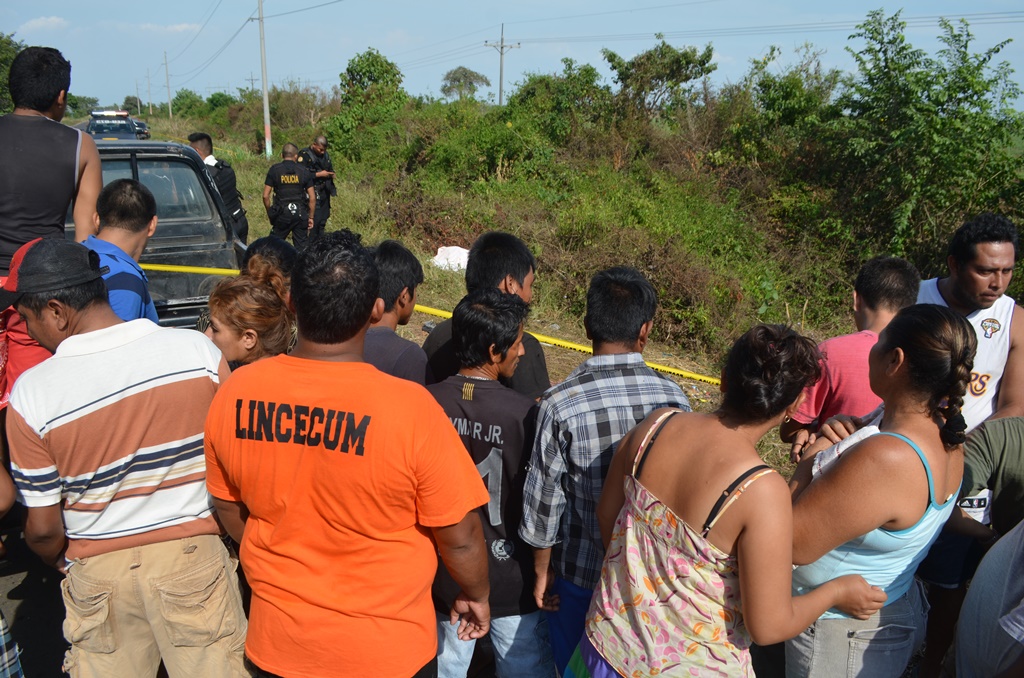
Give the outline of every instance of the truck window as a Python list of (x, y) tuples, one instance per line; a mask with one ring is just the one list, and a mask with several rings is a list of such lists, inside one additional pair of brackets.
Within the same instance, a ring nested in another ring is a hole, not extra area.
[(152, 160), (140, 158), (138, 162), (139, 181), (153, 193), (157, 206), (157, 215), (160, 220), (172, 219), (209, 220), (212, 215), (212, 208), (209, 200), (192, 168), (184, 163), (164, 160)]

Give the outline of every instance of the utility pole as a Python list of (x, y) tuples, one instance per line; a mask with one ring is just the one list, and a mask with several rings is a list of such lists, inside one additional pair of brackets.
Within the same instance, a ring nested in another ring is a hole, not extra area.
[(135, 84), (136, 88), (136, 92), (137, 114), (141, 117), (141, 100), (139, 96), (139, 88), (138, 81), (136, 78)]
[(264, 116), (265, 148), (265, 157), (269, 159), (272, 155), (272, 144), (269, 105), (269, 98), (267, 82), (267, 73), (264, 28), (263, 0), (259, 0), (258, 5), (258, 14), (260, 41), (261, 61), (262, 91), (263, 110)]
[(244, 79), (247, 80), (250, 84), (250, 89), (254, 90), (255, 88), (255, 83), (256, 79), (252, 73), (250, 73), (250, 78)]
[(504, 25), (502, 22), (501, 29), (501, 34), (500, 43), (484, 42), (485, 46), (493, 47), (500, 53), (499, 80), (499, 106), (503, 106), (503, 83), (504, 61), (504, 56), (506, 52), (514, 48), (521, 48), (520, 43), (513, 44), (506, 44), (504, 38)]
[(149, 114), (151, 117), (153, 112), (152, 107), (151, 82), (150, 77), (150, 70), (147, 66), (147, 73), (146, 77), (147, 81), (147, 97), (149, 110)]
[(164, 52), (165, 77), (167, 90), (168, 100), (168, 105), (169, 119), (173, 120), (172, 102), (171, 91), (169, 83), (169, 72), (166, 51)]

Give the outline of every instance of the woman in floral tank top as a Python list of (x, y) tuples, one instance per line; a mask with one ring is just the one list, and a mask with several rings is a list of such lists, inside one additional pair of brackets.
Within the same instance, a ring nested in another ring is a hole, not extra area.
[(835, 606), (862, 618), (881, 607), (885, 595), (856, 575), (837, 579), (805, 596), (791, 597), (792, 519), (787, 483), (759, 460), (755, 443), (797, 409), (804, 387), (818, 378), (820, 356), (813, 342), (785, 327), (760, 325), (747, 333), (731, 348), (723, 374), (723, 403), (717, 411), (707, 414), (659, 410), (624, 438), (613, 458), (598, 513), (607, 550), (600, 582), (588, 613), (586, 633), (565, 674), (569, 678), (628, 676), (753, 676), (748, 648), (752, 639), (764, 645), (795, 636), (827, 609)]

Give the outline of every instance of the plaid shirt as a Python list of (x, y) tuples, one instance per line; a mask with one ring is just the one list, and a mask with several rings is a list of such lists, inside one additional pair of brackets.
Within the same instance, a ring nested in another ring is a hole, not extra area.
[(0, 612), (0, 677), (5, 678), (23, 678), (24, 674), (20, 662), (20, 651), (12, 637), (6, 620)]
[(596, 510), (613, 453), (623, 436), (656, 408), (673, 407), (690, 410), (688, 400), (677, 384), (646, 366), (639, 352), (598, 356), (588, 359), (563, 382), (548, 390), (540, 401), (535, 442), (526, 480), (520, 537), (536, 548), (555, 547), (552, 559), (556, 573), (565, 580), (587, 589), (595, 589), (599, 581), (604, 552)]

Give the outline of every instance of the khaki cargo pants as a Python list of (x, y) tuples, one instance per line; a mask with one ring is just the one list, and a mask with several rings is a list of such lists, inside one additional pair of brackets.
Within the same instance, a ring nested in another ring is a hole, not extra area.
[(74, 561), (61, 587), (66, 610), (63, 635), (72, 645), (65, 658), (64, 668), (73, 678), (154, 677), (162, 660), (171, 678), (209, 678), (250, 676), (244, 665), (244, 647), (247, 625), (239, 592), (236, 570), (238, 563), (217, 536), (205, 535), (112, 552)]

